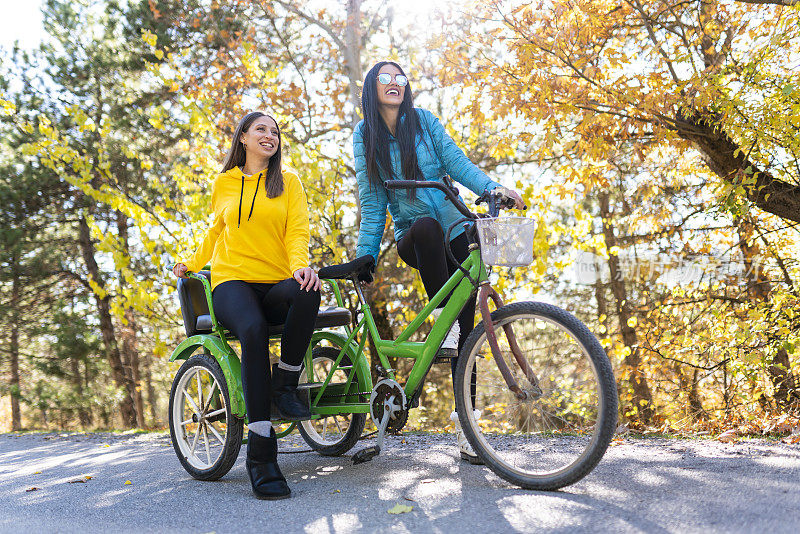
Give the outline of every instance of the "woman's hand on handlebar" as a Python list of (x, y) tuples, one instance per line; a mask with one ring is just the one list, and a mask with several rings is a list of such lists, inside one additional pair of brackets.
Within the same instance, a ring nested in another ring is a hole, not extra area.
[(310, 267), (305, 267), (296, 270), (293, 274), (294, 279), (300, 284), (301, 289), (305, 289), (307, 291), (314, 290), (316, 291), (320, 289), (321, 283), (316, 271)]
[(187, 279), (186, 273), (189, 271), (186, 265), (182, 263), (178, 263), (173, 267), (172, 271), (175, 276), (179, 278)]
[(521, 197), (516, 191), (505, 187), (501, 186), (496, 188), (492, 191), (510, 199), (514, 200), (515, 204), (514, 207), (517, 209), (525, 209), (526, 205)]

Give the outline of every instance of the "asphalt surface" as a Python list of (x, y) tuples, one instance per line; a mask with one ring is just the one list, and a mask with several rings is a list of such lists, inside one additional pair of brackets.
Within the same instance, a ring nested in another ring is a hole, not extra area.
[[(465, 533), (480, 532), (800, 532), (800, 446), (757, 440), (725, 443), (709, 440), (628, 439), (611, 447), (600, 465), (581, 482), (557, 492), (526, 491), (509, 485), (485, 468), (459, 461), (451, 435), (426, 434), (387, 438), (387, 449), (372, 462), (354, 466), (348, 457), (328, 458), (311, 452), (287, 453), (307, 448), (295, 435), (281, 440), (279, 462), (294, 494), (284, 501), (258, 501), (252, 496), (244, 466), (244, 448), (230, 473), (217, 482), (200, 482), (189, 477), (177, 460), (167, 434), (0, 434), (0, 532), (220, 532), (450, 532)], [(388, 513), (397, 503), (413, 507), (400, 515)]]

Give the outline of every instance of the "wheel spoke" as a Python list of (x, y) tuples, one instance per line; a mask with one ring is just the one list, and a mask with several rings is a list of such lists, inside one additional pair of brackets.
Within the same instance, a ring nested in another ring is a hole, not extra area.
[(212, 382), (210, 386), (209, 385), (209, 390), (206, 396), (206, 404), (204, 407), (204, 411), (210, 409), (213, 398), (213, 394), (217, 386), (217, 382), (212, 378)]
[(195, 374), (197, 385), (198, 399), (198, 403), (199, 407), (204, 405), (202, 391), (202, 386), (200, 376), (200, 370), (198, 370)]
[(192, 408), (198, 415), (201, 413), (201, 409), (199, 407), (191, 397), (189, 391), (185, 389), (184, 396), (184, 397), (189, 404), (190, 404)]
[(211, 462), (212, 464), (211, 459), (208, 434), (207, 426), (204, 422), (203, 427), (204, 437), (206, 456), (207, 454), (207, 461), (210, 466)]
[(207, 413), (205, 417), (208, 418), (213, 417), (215, 416), (226, 412), (226, 407), (225, 409), (224, 407), (219, 409), (212, 412)]
[(208, 425), (208, 429), (210, 429), (212, 433), (224, 447), (225, 441), (213, 425), (213, 423), (207, 421), (206, 424)]
[(200, 432), (201, 428), (201, 424), (198, 424), (193, 441), (191, 446), (190, 451), (191, 454), (195, 454), (195, 451)]
[(339, 432), (339, 435), (343, 435), (344, 433), (341, 426), (340, 425), (337, 416), (333, 416), (333, 419), (336, 426)]

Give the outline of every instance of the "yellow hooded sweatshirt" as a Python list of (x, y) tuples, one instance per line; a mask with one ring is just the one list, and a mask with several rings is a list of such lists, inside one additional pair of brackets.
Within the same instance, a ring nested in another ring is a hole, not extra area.
[(214, 220), (198, 249), (185, 263), (189, 271), (198, 272), (211, 259), (212, 281), (213, 288), (226, 281), (233, 280), (261, 283), (274, 283), (291, 278), (295, 270), (308, 266), (309, 226), (307, 199), (302, 184), (295, 171), (283, 169), (284, 191), (276, 198), (267, 198), (265, 190), (266, 170), (251, 176), (245, 176), (240, 168), (235, 167), (217, 177), (213, 182), (211, 204)]

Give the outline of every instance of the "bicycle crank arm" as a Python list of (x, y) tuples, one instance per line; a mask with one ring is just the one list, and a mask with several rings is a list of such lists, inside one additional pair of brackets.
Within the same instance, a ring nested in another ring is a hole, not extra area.
[(397, 412), (399, 408), (394, 402), (394, 397), (385, 398), (383, 405), (384, 409), (383, 415), (379, 424), (377, 438), (377, 445), (373, 446), (367, 447), (354, 453), (352, 457), (353, 464), (355, 465), (369, 461), (379, 454), (383, 447), (385, 434), (389, 421), (393, 414)]
[(377, 440), (377, 446), (379, 450), (383, 447), (385, 432), (388, 425), (389, 421), (395, 410), (395, 406), (393, 402), (393, 396), (384, 401), (384, 412), (378, 429)]

